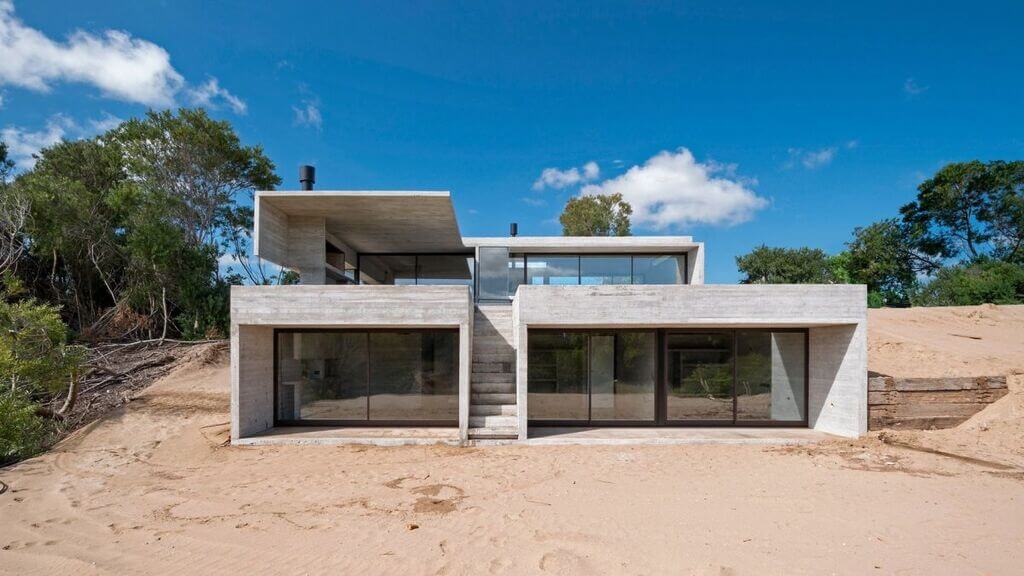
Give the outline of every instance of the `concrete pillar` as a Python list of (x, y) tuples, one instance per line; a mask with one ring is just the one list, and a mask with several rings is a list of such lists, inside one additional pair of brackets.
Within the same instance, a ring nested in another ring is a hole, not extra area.
[(866, 322), (855, 324), (811, 328), (809, 332), (810, 368), (808, 407), (808, 423), (811, 428), (825, 432), (848, 437), (857, 437), (867, 433), (867, 357)]
[(305, 217), (291, 216), (288, 220), (288, 267), (297, 270), (300, 276), (300, 284), (326, 285), (326, 241), (325, 218), (321, 217)]
[(273, 364), (273, 328), (261, 326), (243, 325), (233, 325), (231, 333), (231, 439), (235, 440), (270, 429), (273, 425)]

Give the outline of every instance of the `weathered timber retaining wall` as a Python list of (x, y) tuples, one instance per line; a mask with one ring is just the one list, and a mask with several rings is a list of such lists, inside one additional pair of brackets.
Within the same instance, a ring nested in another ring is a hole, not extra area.
[(948, 428), (958, 425), (1008, 393), (1006, 376), (931, 378), (901, 378), (886, 376), (871, 376), (868, 380), (868, 405), (869, 429), (891, 428), (910, 429)]

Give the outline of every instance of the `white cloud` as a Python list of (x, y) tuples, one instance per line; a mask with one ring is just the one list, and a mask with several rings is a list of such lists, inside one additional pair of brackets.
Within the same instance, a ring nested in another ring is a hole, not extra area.
[(294, 122), (296, 125), (312, 127), (319, 131), (322, 127), (322, 116), (319, 107), (319, 99), (313, 99), (311, 100), (304, 100), (301, 107), (292, 106), (295, 116)]
[(0, 87), (8, 85), (44, 93), (52, 90), (55, 84), (65, 82), (86, 84), (98, 88), (105, 97), (160, 108), (174, 106), (182, 90), (193, 103), (213, 107), (223, 102), (238, 114), (245, 114), (246, 103), (220, 86), (216, 78), (210, 78), (205, 84), (190, 87), (181, 74), (171, 65), (170, 56), (165, 49), (151, 42), (136, 38), (124, 31), (110, 30), (94, 33), (78, 30), (71, 33), (64, 42), (53, 40), (40, 31), (25, 25), (16, 15), (13, 0), (0, 0)]
[(218, 79), (214, 77), (210, 77), (205, 83), (199, 86), (188, 89), (188, 94), (191, 100), (195, 105), (207, 107), (215, 109), (220, 107), (221, 103), (224, 103), (232, 109), (236, 114), (243, 115), (247, 112), (247, 107), (246, 103), (219, 85)]
[(903, 84), (903, 92), (910, 98), (921, 94), (929, 89), (929, 87), (920, 85), (913, 77), (908, 77)]
[(540, 176), (534, 183), (532, 187), (534, 190), (539, 191), (549, 188), (560, 189), (595, 180), (599, 177), (600, 173), (599, 165), (595, 161), (590, 161), (583, 165), (582, 169), (574, 167), (570, 169), (564, 170), (556, 168), (547, 168), (543, 170)]
[(39, 31), (26, 26), (14, 16), (14, 6), (12, 0), (0, 0), (0, 80), (0, 84), (8, 84), (43, 92), (49, 91), (52, 84), (59, 81), (80, 82), (95, 86), (108, 96), (121, 100), (156, 106), (167, 106), (173, 104), (175, 94), (185, 82), (182, 77), (171, 65), (168, 53), (162, 48), (148, 41), (137, 39), (124, 31), (108, 30), (97, 36), (80, 30), (71, 34), (66, 43), (55, 42)]
[(788, 148), (789, 160), (784, 167), (788, 169), (792, 168), (799, 164), (805, 168), (811, 170), (831, 163), (835, 156), (837, 151), (836, 147), (832, 146), (816, 150), (806, 150), (798, 148)]
[(525, 203), (530, 206), (537, 207), (545, 206), (547, 203), (544, 199), (540, 198), (528, 197), (523, 197), (522, 200)]
[(750, 220), (757, 211), (766, 207), (769, 200), (758, 196), (749, 188), (757, 182), (736, 176), (736, 166), (711, 162), (699, 163), (688, 149), (680, 148), (675, 151), (663, 151), (648, 160), (641, 166), (634, 166), (618, 177), (584, 186), (580, 194), (590, 195), (619, 193), (633, 208), (632, 222), (637, 226), (663, 230), (698, 224), (721, 225), (733, 225)]
[(69, 132), (78, 130), (76, 123), (68, 117), (58, 114), (48, 120), (45, 128), (37, 131), (32, 131), (19, 127), (9, 126), (0, 130), (0, 139), (8, 145), (9, 154), (20, 169), (30, 169), (35, 165), (36, 159), (32, 156), (42, 149), (53, 145), (61, 141)]

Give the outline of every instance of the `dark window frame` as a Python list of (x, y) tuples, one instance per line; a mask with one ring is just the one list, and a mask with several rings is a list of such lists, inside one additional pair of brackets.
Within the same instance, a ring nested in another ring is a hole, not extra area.
[[(361, 427), (365, 428), (384, 427), (453, 427), (459, 427), (458, 412), (454, 420), (373, 420), (369, 419), (357, 420), (334, 419), (328, 420), (299, 420), (279, 418), (279, 334), (302, 333), (385, 333), (435, 333), (440, 332), (453, 333), (455, 337), (456, 362), (460, 373), (462, 369), (459, 328), (409, 328), (396, 327), (392, 328), (273, 328), (273, 426), (328, 427)], [(371, 382), (370, 339), (367, 337), (367, 402), (369, 402), (369, 387)], [(461, 383), (461, 373), (456, 375)]]
[(361, 278), (362, 266), (362, 260), (363, 256), (384, 257), (390, 256), (397, 257), (413, 257), (414, 285), (419, 285), (419, 256), (462, 256), (473, 260), (472, 272), (473, 276), (469, 285), (475, 295), (477, 279), (477, 258), (474, 251), (463, 251), (459, 252), (357, 252), (355, 273), (357, 281), (356, 285), (364, 285)]

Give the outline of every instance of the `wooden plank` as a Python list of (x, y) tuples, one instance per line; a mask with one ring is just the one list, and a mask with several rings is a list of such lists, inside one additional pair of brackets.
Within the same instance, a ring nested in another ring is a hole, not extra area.
[(1008, 393), (1007, 389), (976, 389), (972, 390), (946, 390), (913, 392), (887, 391), (868, 391), (868, 406), (914, 403), (977, 403), (990, 404)]
[(966, 390), (977, 389), (1006, 389), (1006, 376), (959, 377), (937, 378), (897, 378), (885, 376), (868, 378), (869, 391), (881, 391), (888, 390), (911, 391)]

